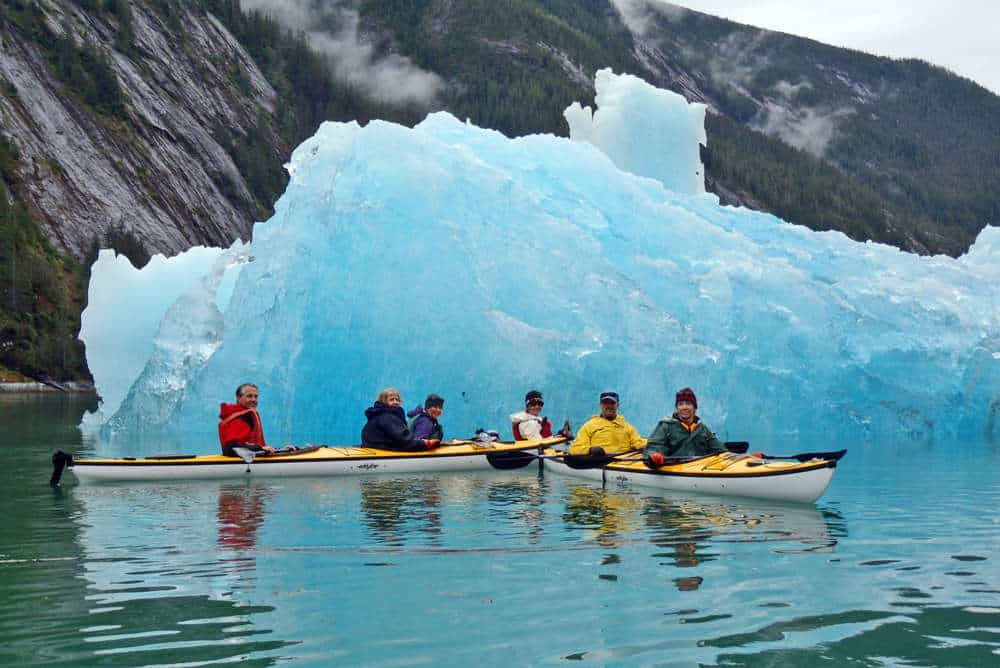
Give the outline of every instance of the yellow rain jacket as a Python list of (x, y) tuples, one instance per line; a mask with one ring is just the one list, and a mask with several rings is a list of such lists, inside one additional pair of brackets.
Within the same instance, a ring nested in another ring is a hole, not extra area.
[(569, 454), (588, 454), (591, 447), (597, 446), (602, 447), (607, 454), (617, 454), (639, 449), (645, 446), (647, 440), (640, 436), (636, 429), (631, 425), (619, 414), (613, 420), (609, 420), (599, 415), (592, 416), (579, 430), (576, 438), (569, 450)]

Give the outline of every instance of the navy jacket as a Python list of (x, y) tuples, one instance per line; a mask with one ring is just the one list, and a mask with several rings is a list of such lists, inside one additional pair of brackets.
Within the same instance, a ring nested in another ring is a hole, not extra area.
[(365, 414), (368, 421), (362, 430), (361, 437), (363, 446), (385, 449), (411, 451), (427, 449), (422, 440), (414, 438), (407, 425), (402, 407), (385, 405), (377, 400), (372, 406), (365, 410)]

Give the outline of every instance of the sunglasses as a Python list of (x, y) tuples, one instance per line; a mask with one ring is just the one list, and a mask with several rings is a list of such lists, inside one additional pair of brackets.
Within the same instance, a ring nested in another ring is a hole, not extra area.
[(530, 400), (527, 405), (530, 406), (544, 406), (544, 402), (539, 400)]

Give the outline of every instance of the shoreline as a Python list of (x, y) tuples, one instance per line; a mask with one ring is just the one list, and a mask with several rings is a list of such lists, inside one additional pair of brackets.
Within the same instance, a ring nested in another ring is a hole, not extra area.
[(40, 394), (57, 393), (82, 394), (96, 394), (96, 389), (92, 383), (84, 381), (70, 381), (62, 383), (51, 382), (47, 383), (36, 381), (26, 382), (0, 382), (0, 394)]

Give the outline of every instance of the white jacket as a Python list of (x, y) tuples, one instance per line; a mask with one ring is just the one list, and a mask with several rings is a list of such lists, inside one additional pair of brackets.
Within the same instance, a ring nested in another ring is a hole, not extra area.
[(542, 418), (531, 414), (525, 411), (520, 411), (510, 415), (511, 424), (517, 424), (522, 440), (538, 440), (542, 438), (541, 434), (542, 428)]

